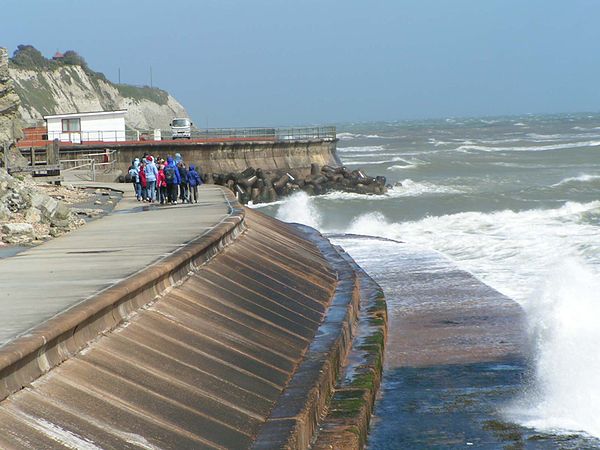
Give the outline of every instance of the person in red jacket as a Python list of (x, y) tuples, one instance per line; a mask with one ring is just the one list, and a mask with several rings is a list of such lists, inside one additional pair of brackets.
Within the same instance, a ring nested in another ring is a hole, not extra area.
[(167, 184), (165, 175), (164, 170), (164, 165), (160, 164), (158, 167), (157, 188), (158, 189), (159, 199), (161, 205), (168, 201), (167, 196)]
[(147, 184), (145, 170), (145, 160), (142, 160), (141, 164), (140, 165), (139, 175), (141, 187), (141, 197), (145, 202), (148, 197), (147, 188)]

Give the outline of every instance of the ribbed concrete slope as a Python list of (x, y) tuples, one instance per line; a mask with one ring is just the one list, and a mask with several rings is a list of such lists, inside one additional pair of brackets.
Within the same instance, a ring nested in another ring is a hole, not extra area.
[(40, 378), (30, 386), (10, 396), (0, 403), (0, 448), (50, 449), (54, 448), (115, 449), (144, 448), (246, 448), (250, 446), (260, 426), (267, 418), (310, 343), (321, 321), (336, 286), (336, 275), (317, 248), (291, 227), (259, 214), (247, 212), (245, 233), (206, 265), (156, 303), (138, 313), (116, 331), (101, 337), (82, 352)]

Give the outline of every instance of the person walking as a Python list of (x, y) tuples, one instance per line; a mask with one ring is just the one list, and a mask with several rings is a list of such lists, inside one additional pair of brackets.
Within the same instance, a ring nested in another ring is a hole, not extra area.
[(202, 180), (199, 174), (196, 170), (195, 165), (191, 164), (188, 172), (187, 177), (189, 188), (189, 198), (190, 204), (192, 201), (197, 204), (198, 192), (198, 186), (203, 184)]
[(140, 168), (140, 159), (136, 157), (133, 162), (133, 166), (135, 170), (136, 174), (135, 186), (134, 187), (136, 195), (137, 200), (140, 201), (142, 197), (142, 190), (140, 176), (139, 172)]
[(136, 166), (132, 161), (132, 165), (129, 167), (128, 174), (133, 186), (134, 192), (137, 200), (139, 201), (141, 197), (141, 186), (139, 180), (139, 174), (138, 170), (139, 162), (138, 160), (138, 166)]
[(167, 191), (168, 199), (170, 203), (177, 204), (178, 187), (181, 180), (180, 179), (179, 171), (177, 167), (174, 162), (173, 158), (170, 155), (167, 159), (167, 164), (164, 169), (165, 178), (167, 186)]
[(182, 203), (189, 203), (188, 192), (188, 172), (184, 162), (180, 161), (177, 165), (180, 177), (180, 186), (179, 184), (180, 199)]
[(141, 200), (146, 201), (147, 195), (147, 186), (145, 168), (145, 160), (142, 160), (139, 167), (138, 172), (139, 177), (140, 181), (140, 188), (141, 198), (137, 200), (139, 201)]
[(167, 194), (167, 186), (166, 179), (164, 171), (164, 164), (160, 164), (158, 167), (157, 188), (158, 192), (158, 198), (161, 205), (166, 203), (168, 201)]
[(146, 159), (146, 165), (145, 169), (147, 189), (147, 201), (153, 203), (156, 199), (156, 182), (158, 175), (158, 170), (154, 162), (154, 158), (150, 155)]

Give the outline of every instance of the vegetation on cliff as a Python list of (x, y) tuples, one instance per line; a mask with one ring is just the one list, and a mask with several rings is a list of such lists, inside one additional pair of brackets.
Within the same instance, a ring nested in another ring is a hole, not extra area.
[(154, 87), (113, 83), (102, 73), (91, 69), (84, 58), (73, 50), (69, 50), (50, 59), (45, 57), (41, 52), (31, 45), (19, 45), (14, 52), (9, 64), (10, 74), (14, 82), (14, 88), (21, 101), (20, 113), (27, 122), (39, 121), (44, 115), (75, 112), (122, 109), (128, 109), (127, 123), (130, 127), (139, 129), (167, 128), (173, 116), (188, 116), (182, 105), (165, 91)]

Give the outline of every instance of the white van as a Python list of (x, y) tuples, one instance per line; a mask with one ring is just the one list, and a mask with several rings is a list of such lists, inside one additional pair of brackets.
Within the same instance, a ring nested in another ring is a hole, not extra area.
[(172, 133), (172, 139), (184, 138), (191, 139), (191, 128), (193, 124), (189, 118), (174, 118), (170, 124), (171, 129)]

